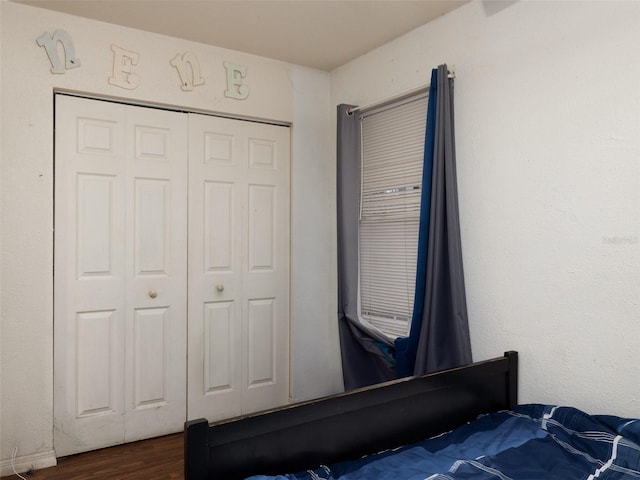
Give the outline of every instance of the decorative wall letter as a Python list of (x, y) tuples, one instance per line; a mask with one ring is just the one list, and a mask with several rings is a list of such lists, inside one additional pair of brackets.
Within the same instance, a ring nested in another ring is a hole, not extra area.
[[(192, 52), (187, 52), (182, 55), (178, 54), (170, 61), (171, 65), (177, 69), (181, 82), (181, 87), (183, 91), (191, 91), (194, 86), (204, 85), (205, 79), (200, 74), (200, 66), (196, 56)], [(187, 70), (187, 66), (189, 66), (191, 71), (191, 77), (189, 77)]]
[(249, 96), (249, 86), (242, 84), (242, 80), (246, 75), (247, 67), (236, 65), (225, 61), (223, 64), (227, 72), (227, 89), (224, 93), (225, 97), (243, 100)]
[[(65, 69), (78, 68), (81, 64), (79, 59), (75, 57), (75, 50), (73, 41), (70, 35), (64, 30), (57, 29), (52, 36), (47, 31), (35, 40), (40, 47), (44, 47), (51, 64), (51, 73), (56, 74), (65, 74)], [(58, 54), (57, 46), (58, 42), (62, 44), (64, 50), (65, 62), (64, 67)]]
[(114, 52), (112, 76), (108, 80), (109, 84), (131, 90), (136, 88), (139, 84), (139, 77), (131, 72), (132, 65), (137, 65), (139, 58), (139, 54), (137, 53), (125, 50), (117, 46), (112, 44), (110, 49)]

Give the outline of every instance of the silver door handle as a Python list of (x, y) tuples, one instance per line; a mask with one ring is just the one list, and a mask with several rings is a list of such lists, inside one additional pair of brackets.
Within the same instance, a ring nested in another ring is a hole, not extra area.
[(157, 291), (155, 290), (150, 290), (148, 293), (149, 297), (153, 299), (155, 299), (157, 296)]
[(223, 292), (224, 290), (224, 285), (222, 284), (217, 284), (216, 286), (216, 290), (219, 292)]

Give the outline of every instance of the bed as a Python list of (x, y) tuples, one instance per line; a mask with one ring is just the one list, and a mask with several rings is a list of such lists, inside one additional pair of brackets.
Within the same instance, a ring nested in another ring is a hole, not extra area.
[(395, 480), (530, 479), (585, 480), (640, 479), (640, 421), (609, 416), (591, 416), (572, 408), (547, 405), (517, 405), (518, 357), (517, 352), (507, 352), (501, 357), (428, 375), (398, 380), (346, 393), (211, 424), (204, 419), (187, 422), (185, 432), (185, 480), (231, 480), (249, 478), (253, 480)]

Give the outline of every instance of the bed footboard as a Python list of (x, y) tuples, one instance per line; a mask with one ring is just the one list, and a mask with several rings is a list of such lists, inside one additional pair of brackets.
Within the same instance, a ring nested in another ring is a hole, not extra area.
[(427, 375), (397, 380), (349, 392), (211, 424), (205, 418), (185, 423), (185, 480), (234, 480), (257, 474), (273, 474), (298, 471), (324, 464), (334, 463), (410, 443), (450, 430), (483, 414), (505, 409), (512, 409), (517, 403), (517, 352), (509, 351), (502, 357)]

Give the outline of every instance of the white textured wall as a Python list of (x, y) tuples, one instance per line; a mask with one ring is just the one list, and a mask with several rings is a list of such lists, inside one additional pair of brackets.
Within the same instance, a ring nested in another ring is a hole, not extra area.
[(293, 372), (295, 400), (304, 400), (342, 391), (343, 385), (338, 338), (337, 309), (336, 246), (336, 226), (335, 161), (335, 144), (329, 141), (332, 132), (330, 128), (333, 109), (329, 108), (329, 75), (320, 76), (316, 71), (300, 67), (293, 71), (292, 77), (296, 86), (294, 90), (293, 145), (293, 157), (297, 159), (292, 169), (293, 185), (292, 197), (293, 229), (293, 256), (294, 260), (292, 288), (293, 308), (292, 314), (296, 321), (293, 327)]
[(544, 402), (576, 405), (590, 411), (640, 417), (640, 47), (640, 2), (604, 1), (543, 2), (525, 0), (488, 4), (477, 0), (332, 72), (331, 85), (332, 103), (367, 104), (428, 83), (430, 69), (444, 62), (455, 70), (455, 106), (458, 177), (463, 250), (473, 355), (478, 360), (500, 355), (506, 349), (521, 351), (520, 402)]
[[(341, 378), (335, 315), (335, 292), (335, 274), (328, 264), (333, 250), (333, 194), (331, 149), (327, 146), (329, 74), (263, 58), (97, 22), (22, 5), (1, 1), (1, 126), (1, 207), (0, 378), (0, 475), (10, 474), (9, 461), (14, 446), (19, 448), (18, 463), (21, 468), (49, 466), (53, 460), (53, 261), (53, 92), (56, 88), (132, 101), (292, 123), (293, 216), (292, 221), (292, 321), (293, 339), (310, 347), (293, 346), (293, 397), (301, 399), (335, 392)], [(64, 28), (72, 37), (82, 66), (60, 75), (52, 75), (46, 53), (35, 41), (44, 31), (52, 32)], [(108, 84), (113, 66), (112, 43), (141, 55), (133, 69), (141, 84), (133, 91)], [(195, 52), (207, 83), (189, 92), (182, 92), (176, 70), (168, 63), (177, 53)], [(223, 60), (246, 66), (250, 97), (242, 101), (225, 98), (226, 81)]]

